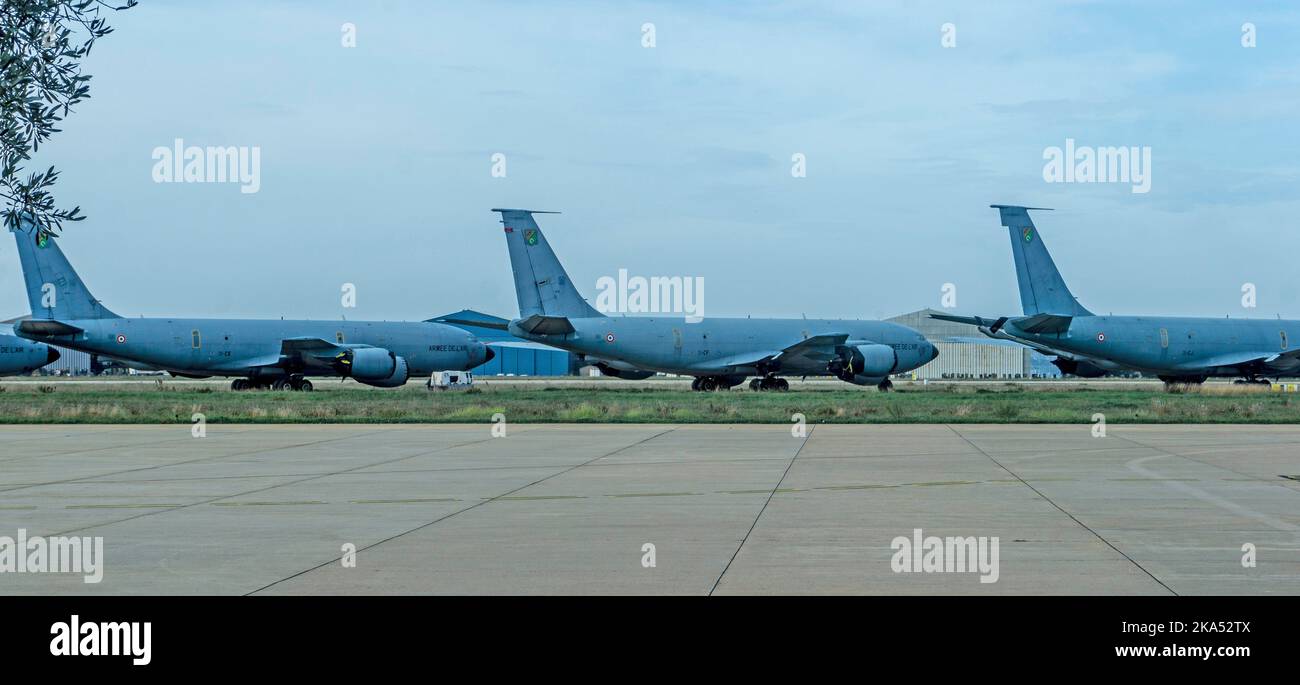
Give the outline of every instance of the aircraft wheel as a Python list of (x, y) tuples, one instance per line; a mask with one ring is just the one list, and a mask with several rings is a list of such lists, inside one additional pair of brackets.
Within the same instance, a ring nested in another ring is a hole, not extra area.
[(718, 386), (716, 379), (709, 377), (700, 378), (699, 387), (700, 391), (711, 392), (717, 390)]
[(291, 382), (286, 379), (281, 378), (274, 381), (271, 385), (271, 390), (282, 391), (288, 391), (293, 390), (293, 386)]
[(885, 392), (892, 390), (893, 386), (891, 379), (886, 378), (877, 386), (880, 391)]
[(247, 380), (242, 378), (236, 378), (231, 383), (231, 391), (243, 391), (248, 389), (249, 384)]
[(780, 392), (785, 392), (789, 390), (789, 384), (787, 380), (783, 378), (778, 378), (773, 381), (773, 385), (776, 390)]
[(692, 379), (691, 389), (694, 391), (700, 391), (701, 378), (697, 378)]
[(304, 392), (309, 392), (313, 391), (314, 387), (312, 383), (307, 379), (302, 380), (297, 389)]
[(750, 380), (749, 387), (751, 391), (759, 391), (762, 387), (762, 379), (757, 378)]

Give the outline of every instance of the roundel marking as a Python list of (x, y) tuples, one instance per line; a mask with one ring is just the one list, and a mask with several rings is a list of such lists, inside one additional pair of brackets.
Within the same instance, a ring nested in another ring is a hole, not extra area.
[(609, 332), (604, 336), (605, 342), (609, 343), (613, 343), (615, 340), (615, 336), (613, 332)]
[(1099, 333), (1098, 332), (1097, 337), (1098, 342), (1105, 342), (1106, 338), (1105, 334), (1103, 333)]
[(123, 334), (118, 334), (116, 337), (116, 342), (119, 344), (124, 344), (126, 341), (126, 336)]

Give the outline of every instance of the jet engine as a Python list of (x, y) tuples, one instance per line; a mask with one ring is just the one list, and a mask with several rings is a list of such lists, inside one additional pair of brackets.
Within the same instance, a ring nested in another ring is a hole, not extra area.
[(828, 372), (844, 381), (861, 385), (877, 385), (897, 367), (897, 360), (895, 351), (891, 346), (879, 344), (867, 344), (852, 346), (843, 346), (836, 349), (837, 357), (828, 363)]
[(1107, 375), (1108, 371), (1086, 361), (1072, 360), (1057, 356), (1051, 363), (1057, 367), (1063, 374), (1072, 375), (1084, 378), (1095, 378)]
[(370, 347), (359, 347), (345, 350), (335, 358), (334, 368), (341, 376), (353, 378), (362, 383), (377, 387), (396, 387), (405, 383), (409, 375), (408, 365), (403, 357), (395, 355), (387, 349)]

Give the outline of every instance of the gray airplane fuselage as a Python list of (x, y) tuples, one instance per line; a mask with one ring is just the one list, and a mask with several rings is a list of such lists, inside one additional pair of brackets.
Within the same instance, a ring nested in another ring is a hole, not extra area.
[(223, 376), (237, 378), (231, 388), (240, 389), (240, 377), (254, 381), (254, 386), (270, 385), (295, 389), (311, 389), (303, 380), (306, 376), (346, 376), (376, 387), (398, 387), (410, 377), (442, 370), (466, 370), (491, 359), (494, 353), (470, 333), (456, 327), (427, 322), (332, 321), (244, 319), (126, 318), (113, 313), (91, 294), (58, 245), (55, 237), (25, 219), (14, 232), (32, 316), (13, 327), (18, 336), (121, 360), (129, 365), (157, 369), (194, 377)]
[[(469, 333), (453, 327), (423, 322), (395, 322), (231, 319), (115, 318), (60, 321), (85, 330), (75, 335), (42, 338), (68, 348), (139, 363), (154, 368), (192, 376), (276, 377), (294, 370), (270, 364), (281, 355), (281, 341), (288, 338), (313, 337), (345, 345), (367, 345), (385, 349), (406, 360), (411, 376), (426, 375), (438, 370), (464, 370), (484, 362), (488, 356), (485, 346)], [(331, 375), (320, 370), (304, 369), (297, 372), (310, 376)]]
[[(817, 335), (849, 333), (849, 344), (859, 341), (886, 345), (894, 349), (896, 364), (888, 373), (900, 373), (914, 369), (930, 361), (935, 355), (933, 346), (915, 330), (889, 322), (852, 320), (705, 318), (697, 322), (661, 317), (600, 317), (596, 318), (570, 318), (576, 332), (565, 335), (536, 335), (512, 325), (509, 332), (517, 336), (595, 358), (621, 361), (640, 369), (685, 375), (748, 376), (762, 373), (754, 365), (745, 363), (759, 351), (778, 352), (795, 341)], [(826, 363), (800, 357), (779, 364), (779, 374), (793, 376), (830, 376)]]
[(990, 337), (1018, 341), (1043, 354), (1057, 357), (1053, 362), (1065, 373), (1093, 377), (1116, 371), (1136, 371), (1156, 375), (1170, 383), (1183, 382), (1199, 383), (1210, 377), (1245, 377), (1246, 381), (1263, 382), (1263, 377), (1294, 377), (1300, 370), (1300, 321), (1275, 319), (1241, 319), (1209, 317), (1098, 316), (1082, 305), (1069, 290), (1030, 215), (1035, 208), (1013, 205), (994, 205), (1010, 238), (1023, 316), (995, 318), (932, 314), (933, 318), (974, 325)]
[(27, 374), (58, 359), (59, 355), (58, 351), (42, 343), (35, 342), (11, 335), (0, 333), (0, 376)]
[(938, 351), (919, 331), (891, 322), (852, 320), (742, 318), (655, 316), (606, 316), (588, 304), (569, 277), (534, 218), (535, 209), (493, 209), (501, 215), (521, 315), (505, 327), (516, 337), (577, 353), (603, 373), (626, 378), (644, 378), (657, 373), (695, 376), (695, 391), (733, 387), (752, 375), (751, 389), (788, 389), (788, 383), (778, 376), (833, 376), (850, 383), (890, 388), (889, 376), (914, 370), (936, 358)]
[(1074, 316), (1065, 332), (1059, 333), (1030, 333), (1018, 329), (1012, 320), (1003, 328), (1014, 337), (1114, 365), (1153, 374), (1180, 375), (1239, 376), (1243, 370), (1230, 364), (1241, 351), (1284, 353), (1295, 350), (1300, 343), (1300, 321), (1287, 320), (1139, 316)]

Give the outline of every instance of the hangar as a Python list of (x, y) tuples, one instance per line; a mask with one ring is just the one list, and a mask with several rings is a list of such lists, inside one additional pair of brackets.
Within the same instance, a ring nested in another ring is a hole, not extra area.
[(929, 318), (930, 314), (944, 312), (928, 308), (893, 317), (885, 320), (914, 328), (937, 346), (940, 352), (938, 358), (906, 375), (918, 379), (1014, 379), (1060, 377), (1060, 372), (1046, 358), (1019, 344), (979, 337), (971, 326)]
[[(555, 376), (578, 375), (577, 357), (569, 352), (552, 348), (543, 349), (536, 344), (517, 338), (502, 330), (462, 323), (468, 321), (482, 321), (486, 323), (503, 324), (508, 323), (507, 319), (472, 310), (466, 309), (427, 320), (456, 326), (470, 332), (483, 342), (516, 342), (530, 347), (494, 347), (495, 357), (487, 362), (471, 370), (476, 376)], [(459, 323), (448, 323), (449, 319)]]

